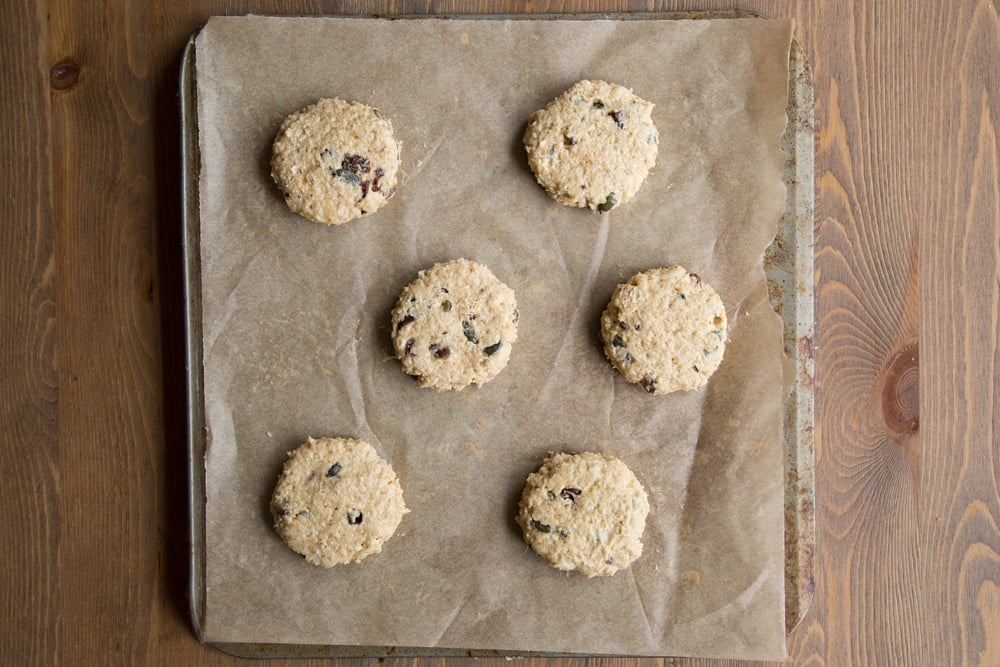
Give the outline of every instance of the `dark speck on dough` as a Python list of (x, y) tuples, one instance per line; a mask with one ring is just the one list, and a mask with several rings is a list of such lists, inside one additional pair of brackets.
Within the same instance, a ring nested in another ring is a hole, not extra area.
[(466, 321), (463, 321), (462, 324), (463, 333), (468, 341), (474, 344), (478, 344), (478, 339), (474, 329), (470, 322)]
[(360, 185), (361, 180), (358, 174), (346, 169), (341, 168), (333, 171), (332, 167), (328, 167), (328, 171), (332, 177), (340, 178), (352, 185)]
[(534, 529), (540, 532), (547, 533), (551, 533), (552, 529), (550, 526), (541, 522), (536, 519), (532, 519), (531, 523)]
[(608, 194), (604, 202), (597, 206), (597, 210), (601, 212), (606, 212), (612, 209), (618, 202), (616, 194), (612, 192)]
[(564, 487), (560, 493), (560, 497), (575, 503), (576, 497), (582, 494), (582, 490), (574, 487)]
[(356, 174), (363, 173), (368, 173), (370, 170), (370, 163), (368, 158), (362, 156), (349, 154), (344, 157), (341, 164), (341, 168)]
[[(375, 171), (373, 179), (371, 185), (371, 190), (374, 192), (381, 192), (381, 180), (384, 176), (384, 169), (381, 167), (377, 167)], [(391, 192), (385, 195), (388, 198), (392, 194)]]

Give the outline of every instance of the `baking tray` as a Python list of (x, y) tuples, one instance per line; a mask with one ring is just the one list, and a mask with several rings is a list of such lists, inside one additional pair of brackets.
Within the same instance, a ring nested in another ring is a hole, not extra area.
[[(788, 122), (780, 144), (787, 157), (783, 174), (786, 191), (786, 206), (776, 237), (764, 254), (764, 266), (771, 305), (783, 320), (783, 350), (794, 366), (795, 379), (783, 407), (783, 430), (785, 445), (785, 611), (786, 633), (798, 626), (812, 601), (814, 587), (815, 520), (814, 373), (814, 277), (813, 266), (814, 226), (814, 125), (812, 73), (801, 45), (793, 38), (790, 50), (787, 112)], [(190, 516), (189, 591), (191, 623), (200, 638), (205, 610), (205, 478), (204, 463), (206, 439), (203, 386), (200, 261), (199, 172), (194, 34), (183, 52), (179, 85), (182, 128), (182, 236), (186, 398)], [(242, 657), (320, 657), (457, 656), (480, 657), (558, 655), (490, 650), (463, 650), (422, 647), (306, 645), (251, 643), (212, 643), (219, 650)], [(637, 20), (722, 19), (754, 16), (748, 12), (720, 11), (622, 14), (425, 16), (398, 16), (402, 21), (429, 18), (457, 18), (535, 20), (586, 20), (590, 19)]]

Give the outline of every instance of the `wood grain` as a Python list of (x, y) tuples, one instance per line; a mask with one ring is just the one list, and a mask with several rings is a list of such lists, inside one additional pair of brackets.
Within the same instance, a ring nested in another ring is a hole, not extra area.
[[(818, 208), (816, 265), (818, 284), (818, 421), (822, 424), (817, 444), (817, 510), (824, 543), (817, 561), (817, 589), (827, 605), (808, 625), (824, 624), (827, 664), (916, 664), (925, 630), (918, 550), (919, 436), (916, 420), (906, 420), (917, 411), (915, 387), (918, 361), (917, 340), (918, 234), (910, 190), (915, 185), (898, 166), (914, 164), (907, 126), (899, 122), (913, 86), (910, 47), (898, 41), (902, 6), (843, 3), (838, 9), (844, 17), (822, 17), (831, 23), (854, 15), (850, 30), (840, 34), (844, 56), (826, 63), (830, 69), (816, 74), (823, 87), (817, 90), (819, 134), (817, 181)], [(874, 158), (891, 146), (895, 148), (893, 162)]]
[(1000, 126), (1000, 26), (995, 2), (965, 3), (950, 13), (939, 8), (930, 19), (940, 29), (926, 73), (928, 80), (942, 82), (941, 94), (922, 99), (919, 110), (937, 121), (926, 126), (919, 142), (924, 151), (921, 162), (930, 176), (927, 190), (918, 194), (924, 237), (920, 254), (922, 293), (936, 297), (921, 315), (921, 345), (926, 377), (921, 397), (925, 465), (919, 478), (922, 491), (918, 508), (923, 524), (920, 545), (926, 599), (935, 600), (933, 621), (950, 629), (933, 647), (938, 664), (1000, 665), (1000, 443), (1000, 189), (998, 130)]
[[(44, 11), (28, 0), (6, 7), (0, 26), (0, 56), (5, 65), (0, 96), (0, 134), (4, 146), (0, 154), (0, 189), (3, 193), (3, 224), (0, 228), (0, 300), (4, 307), (0, 336), (0, 478), (7, 512), (0, 531), (0, 618), (6, 630), (0, 631), (0, 662), (45, 664), (56, 654), (60, 579), (60, 527), (58, 450), (59, 396), (55, 347), (57, 331), (52, 200), (49, 171), (49, 89)], [(14, 641), (10, 627), (32, 629)]]
[[(6, 307), (0, 330), (3, 495), (9, 518), (0, 529), (0, 664), (247, 664), (198, 643), (187, 619), (186, 512), (179, 280), (179, 124), (176, 103), (177, 64), (186, 39), (212, 13), (432, 13), (606, 11), (730, 8), (731, 2), (659, 2), (599, 0), (504, 2), (169, 1), (80, 3), (64, 0), (16, 0), (0, 16), (0, 54), (4, 55), (0, 165), (5, 204), (0, 232), (0, 294)], [(788, 643), (794, 663), (806, 665), (1000, 665), (1000, 169), (998, 163), (1000, 32), (996, 4), (988, 0), (945, 0), (915, 11), (909, 2), (851, 0), (738, 2), (738, 7), (762, 14), (797, 18), (797, 35), (813, 65), (816, 89), (817, 303), (817, 579), (813, 606)], [(526, 660), (533, 667), (735, 665), (735, 661), (582, 659)], [(388, 659), (400, 667), (442, 667), (473, 662), (465, 659)], [(345, 666), (375, 661), (339, 660)]]
[(132, 664), (141, 662), (153, 643), (149, 612), (158, 571), (150, 528), (156, 525), (156, 458), (161, 442), (160, 355), (155, 250), (155, 171), (151, 160), (153, 137), (149, 124), (149, 54), (141, 45), (145, 32), (144, 9), (105, 7), (103, 16), (81, 3), (53, 2), (49, 4), (49, 63), (78, 70), (73, 80), (51, 94), (52, 171), (57, 282), (60, 296), (58, 345), (60, 366), (59, 441), (60, 495), (61, 586), (59, 648), (64, 655), (85, 664), (101, 664), (110, 658)]

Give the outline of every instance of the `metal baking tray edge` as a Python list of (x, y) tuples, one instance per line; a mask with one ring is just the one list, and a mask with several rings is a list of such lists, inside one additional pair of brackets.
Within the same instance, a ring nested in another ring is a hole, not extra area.
[[(783, 408), (785, 451), (785, 514), (786, 631), (790, 633), (802, 620), (811, 602), (814, 590), (815, 516), (814, 369), (814, 93), (811, 69), (801, 45), (793, 38), (790, 51), (789, 74), (788, 122), (780, 143), (787, 157), (783, 177), (786, 187), (786, 207), (775, 240), (764, 252), (764, 265), (771, 305), (782, 318), (784, 351), (796, 374)], [(198, 142), (194, 34), (183, 51), (179, 85), (182, 128), (182, 232), (184, 327), (189, 496), (189, 609), (193, 628), (202, 642), (205, 611), (205, 480), (204, 461), (206, 438), (203, 397), (200, 260), (199, 178), (200, 162)], [(363, 657), (416, 656), (519, 657), (573, 655), (568, 654), (420, 647), (274, 644), (249, 643), (210, 643), (215, 647), (234, 656), (257, 658), (296, 657)], [(541, 20), (568, 19), (664, 20), (737, 18), (755, 15), (736, 11), (619, 14), (437, 16), (431, 17), (403, 16), (392, 18), (510, 19)]]

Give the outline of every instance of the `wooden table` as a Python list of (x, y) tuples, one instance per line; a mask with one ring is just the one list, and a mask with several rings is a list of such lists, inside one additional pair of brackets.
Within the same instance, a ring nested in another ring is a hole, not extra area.
[[(732, 2), (372, 2), (257, 2), (12, 0), (0, 15), (3, 225), (0, 229), (0, 324), (3, 526), (0, 530), (0, 664), (244, 664), (196, 641), (186, 613), (186, 480), (180, 379), (178, 62), (185, 40), (213, 13), (555, 12), (729, 8)], [(762, 0), (735, 4), (763, 15), (796, 17), (797, 35), (814, 66), (816, 98), (817, 435), (818, 540), (815, 600), (805, 621), (790, 637), (790, 652), (798, 665), (1000, 665), (1000, 150), (1000, 24), (995, 0), (944, 0), (919, 6), (896, 0), (801, 0), (795, 4)], [(658, 659), (600, 662), (701, 665), (714, 661)], [(546, 660), (571, 667), (595, 660)], [(395, 660), (425, 667), (440, 660)]]

